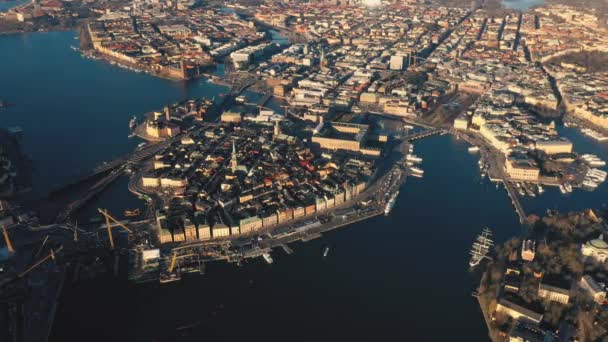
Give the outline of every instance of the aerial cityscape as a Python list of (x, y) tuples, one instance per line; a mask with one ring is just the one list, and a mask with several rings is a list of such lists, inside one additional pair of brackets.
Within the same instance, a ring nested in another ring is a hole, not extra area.
[(577, 341), (608, 341), (608, 33), (608, 2), (601, 0), (476, 0), (472, 1), (444, 0), (0, 0), (0, 341), (231, 341), (252, 337), (272, 340)]

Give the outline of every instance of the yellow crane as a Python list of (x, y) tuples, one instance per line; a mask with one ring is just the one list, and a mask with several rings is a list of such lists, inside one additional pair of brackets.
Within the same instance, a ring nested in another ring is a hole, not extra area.
[(6, 228), (3, 224), (2, 226), (2, 229), (5, 241), (9, 252), (11, 253), (15, 253), (15, 251), (14, 249)]
[(119, 226), (124, 229), (129, 233), (133, 232), (123, 224), (117, 220), (108, 213), (107, 209), (101, 210), (103, 209), (98, 209), (98, 212), (104, 216), (106, 221), (106, 225), (109, 239), (112, 251), (115, 247), (111, 228), (110, 220), (114, 222)]
[(41, 259), (39, 260), (24, 271), (19, 274), (18, 277), (21, 278), (23, 277), (40, 265), (49, 259), (55, 259), (55, 255), (63, 249), (63, 246), (61, 246), (56, 250), (55, 251), (51, 249), (49, 254)]
[(177, 257), (177, 252), (175, 251), (174, 250), (171, 262), (169, 269), (169, 273), (172, 273), (176, 263)]

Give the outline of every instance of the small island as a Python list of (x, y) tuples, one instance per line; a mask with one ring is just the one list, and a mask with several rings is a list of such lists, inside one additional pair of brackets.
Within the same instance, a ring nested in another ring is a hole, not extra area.
[(477, 295), (493, 341), (545, 341), (550, 340), (569, 341), (575, 338), (579, 341), (600, 341), (608, 336), (608, 312), (606, 308), (606, 284), (608, 280), (608, 227), (605, 211), (588, 210), (569, 214), (552, 213), (541, 219), (537, 218), (528, 231), (520, 237), (513, 238), (496, 247), (495, 253), (483, 274)]

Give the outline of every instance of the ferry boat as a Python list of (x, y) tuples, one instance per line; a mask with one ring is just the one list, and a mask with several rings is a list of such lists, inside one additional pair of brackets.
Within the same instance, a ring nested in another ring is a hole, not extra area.
[(399, 193), (399, 191), (396, 191), (390, 198), (386, 205), (384, 210), (384, 214), (387, 215), (390, 213), (394, 206), (396, 202), (397, 197)]
[(471, 257), (469, 264), (472, 268), (473, 267), (477, 266), (487, 255), (493, 243), (491, 230), (488, 228), (484, 228), (481, 233), (476, 239), (472, 246), (470, 253)]
[(137, 208), (133, 210), (125, 210), (124, 212), (124, 216), (128, 217), (132, 217), (139, 216), (141, 212), (140, 208)]
[(273, 262), (273, 260), (270, 254), (268, 253), (263, 253), (262, 256), (264, 259), (268, 264), (272, 264)]
[(324, 249), (323, 253), (323, 257), (327, 257), (327, 256), (329, 252), (329, 248), (327, 245)]
[(480, 147), (474, 146), (470, 147), (468, 149), (469, 154), (470, 153), (475, 153), (479, 152), (480, 149), (478, 148)]
[(560, 184), (559, 187), (560, 191), (562, 194), (566, 194), (567, 192), (563, 184)]

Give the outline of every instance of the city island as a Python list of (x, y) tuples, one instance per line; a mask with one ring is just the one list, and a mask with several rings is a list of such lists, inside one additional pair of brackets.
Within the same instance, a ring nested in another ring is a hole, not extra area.
[[(605, 161), (595, 154), (577, 152), (577, 146), (557, 130), (557, 120), (598, 142), (608, 141), (608, 24), (602, 13), (563, 5), (543, 5), (522, 12), (498, 7), (487, 1), (461, 7), (419, 2), (297, 2), (265, 1), (254, 7), (236, 3), (177, 1), (89, 2), (48, 0), (22, 4), (0, 15), (0, 31), (15, 32), (79, 29), (81, 55), (127, 69), (181, 82), (199, 80), (224, 86), (226, 90), (217, 96), (186, 98), (130, 119), (131, 136), (144, 140), (132, 153), (104, 163), (53, 191), (45, 201), (22, 202), (9, 197), (2, 204), (4, 241), (8, 254), (0, 275), (1, 292), (11, 295), (27, 289), (33, 293), (22, 304), (25, 320), (7, 319), (7, 334), (21, 331), (17, 340), (33, 340), (51, 330), (54, 302), (68, 273), (75, 279), (93, 278), (105, 273), (126, 274), (130, 281), (172, 283), (188, 273), (205, 273), (205, 264), (221, 260), (240, 264), (251, 258), (262, 258), (271, 265), (274, 248), (291, 255), (290, 243), (318, 239), (325, 232), (379, 215), (390, 215), (407, 177), (424, 178), (423, 159), (414, 154), (416, 141), (445, 134), (468, 143), (470, 153), (479, 153), (479, 175), (504, 188), (525, 233), (494, 250), (487, 230), (473, 247), (471, 265), (485, 268), (476, 292), (493, 341), (600, 340), (607, 336), (605, 305), (606, 213), (601, 207), (570, 214), (548, 211), (546, 218), (526, 213), (522, 202), (543, 194), (551, 186), (567, 197), (571, 192), (600, 191), (606, 179)], [(122, 216), (101, 208), (93, 222), (77, 223), (78, 212), (124, 174), (129, 176), (128, 190), (146, 202), (145, 208), (126, 209)], [(34, 316), (28, 300), (52, 301)], [(2, 183), (17, 178), (8, 156)], [(29, 286), (43, 277), (49, 285), (43, 288)]]

